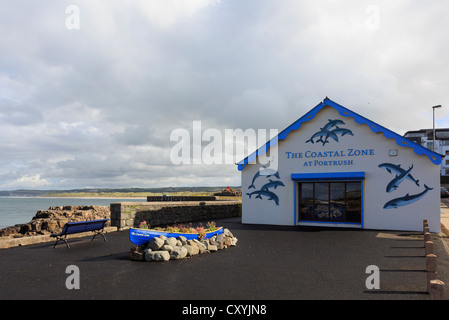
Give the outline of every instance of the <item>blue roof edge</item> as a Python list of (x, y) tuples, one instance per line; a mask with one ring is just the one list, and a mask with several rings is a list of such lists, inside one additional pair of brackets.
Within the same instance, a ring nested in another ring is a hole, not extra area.
[(278, 141), (286, 139), (290, 132), (299, 129), (303, 123), (312, 120), (320, 110), (327, 106), (334, 108), (341, 116), (353, 118), (356, 123), (361, 124), (365, 124), (375, 133), (383, 133), (384, 136), (389, 139), (395, 139), (396, 144), (400, 146), (413, 148), (414, 152), (419, 155), (426, 155), (431, 162), (436, 165), (441, 164), (443, 155), (439, 154), (420, 145), (366, 118), (342, 106), (326, 97), (325, 99), (303, 116), (284, 129), (275, 137), (244, 159), (237, 163), (239, 172), (243, 170), (249, 162), (255, 161), (256, 157), (259, 155), (265, 154), (272, 145), (276, 145)]

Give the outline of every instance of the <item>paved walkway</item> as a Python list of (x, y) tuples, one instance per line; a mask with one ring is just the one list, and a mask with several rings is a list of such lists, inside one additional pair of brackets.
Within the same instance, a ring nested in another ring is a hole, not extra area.
[[(67, 250), (63, 244), (54, 249), (51, 242), (0, 250), (0, 299), (143, 299), (147, 300), (168, 299), (214, 299), (235, 301), (241, 299), (273, 299), (277, 300), (320, 299), (430, 299), (426, 292), (425, 262), (422, 235), (412, 232), (385, 232), (368, 230), (242, 225), (239, 218), (217, 220), (217, 225), (228, 227), (239, 240), (238, 245), (218, 252), (199, 255), (192, 258), (162, 263), (128, 261), (128, 251), (132, 245), (128, 238), (128, 231), (113, 232), (107, 235), (107, 243), (101, 239), (91, 242), (89, 237), (70, 240), (71, 248)], [(439, 279), (449, 285), (449, 256), (440, 237), (435, 237), (435, 253), (438, 257), (437, 264)], [(368, 276), (365, 272), (368, 265), (377, 265), (380, 270), (380, 290), (367, 290), (365, 283)], [(80, 271), (80, 290), (68, 290), (65, 284), (68, 276), (65, 269), (70, 265), (76, 265)]]

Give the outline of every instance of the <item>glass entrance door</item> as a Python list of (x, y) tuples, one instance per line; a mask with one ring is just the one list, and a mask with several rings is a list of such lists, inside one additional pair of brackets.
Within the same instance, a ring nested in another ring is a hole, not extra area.
[(362, 181), (321, 181), (319, 182), (298, 182), (298, 189), (299, 208), (298, 221), (333, 222), (361, 223), (362, 207)]

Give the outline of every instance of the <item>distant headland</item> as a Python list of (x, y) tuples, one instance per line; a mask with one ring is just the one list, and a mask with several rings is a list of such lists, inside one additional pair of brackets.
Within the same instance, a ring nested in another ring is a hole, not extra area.
[[(220, 192), (229, 187), (216, 186), (214, 187), (176, 187), (142, 188), (88, 188), (65, 190), (36, 190), (28, 189), (8, 190), (0, 191), (0, 197), (80, 197), (90, 198), (94, 197), (105, 198), (144, 198), (151, 195), (169, 195), (176, 196), (199, 195), (213, 195)], [(236, 187), (232, 186), (233, 190), (241, 191), (241, 187)]]

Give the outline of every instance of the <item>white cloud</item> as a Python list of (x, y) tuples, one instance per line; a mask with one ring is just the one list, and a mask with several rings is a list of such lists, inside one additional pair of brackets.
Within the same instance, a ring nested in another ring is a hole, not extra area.
[(171, 27), (180, 19), (188, 18), (189, 19), (194, 18), (194, 15), (204, 8), (220, 2), (216, 0), (191, 0), (187, 1), (183, 0), (154, 0), (148, 1), (144, 0), (140, 0), (136, 3), (146, 18), (147, 18), (150, 23), (162, 28)]
[(0, 184), (0, 188), (5, 189), (24, 189), (35, 188), (37, 189), (51, 185), (51, 183), (45, 179), (42, 179), (39, 174), (35, 174), (33, 175), (25, 175), (13, 180), (6, 183)]

